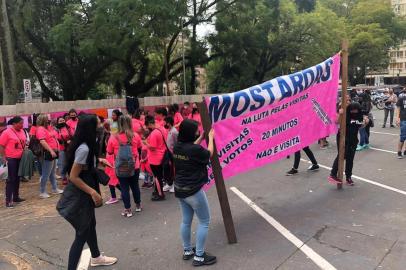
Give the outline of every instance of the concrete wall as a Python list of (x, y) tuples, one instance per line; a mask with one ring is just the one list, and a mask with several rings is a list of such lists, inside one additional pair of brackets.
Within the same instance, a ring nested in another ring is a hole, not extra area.
[[(35, 113), (50, 113), (54, 112), (69, 111), (72, 107), (78, 110), (85, 109), (110, 108), (125, 108), (125, 99), (109, 99), (105, 100), (89, 100), (67, 101), (58, 101), (46, 103), (24, 103), (13, 105), (0, 105), (0, 116), (4, 116), (27, 115)], [(193, 102), (198, 102), (202, 101), (203, 95), (189, 95), (187, 96), (181, 95), (179, 96), (151, 97), (141, 98), (139, 100), (141, 107), (145, 107), (167, 105), (176, 103), (181, 104), (186, 101)]]

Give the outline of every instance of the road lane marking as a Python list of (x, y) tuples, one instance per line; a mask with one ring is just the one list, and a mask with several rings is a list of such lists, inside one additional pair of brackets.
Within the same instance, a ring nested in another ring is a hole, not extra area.
[(300, 250), (316, 264), (320, 269), (327, 270), (337, 270), (337, 269), (317, 253), (303, 242), (294, 235), (287, 229), (276, 220), (268, 214), (258, 206), (244, 194), (235, 187), (231, 187), (230, 189), (258, 214), (262, 217), (280, 233)]
[(377, 151), (389, 153), (393, 154), (397, 154), (397, 152), (383, 149), (372, 147), (369, 148), (369, 149)]
[(399, 136), (399, 134), (388, 133), (384, 132), (371, 131), (369, 132), (375, 134), (388, 135), (395, 136)]
[(90, 249), (84, 249), (82, 252), (80, 260), (78, 265), (77, 270), (88, 270), (90, 261), (91, 259), (91, 254)]
[[(406, 191), (401, 190), (387, 185), (376, 182), (372, 180), (361, 177), (354, 175), (351, 177), (361, 181), (377, 186), (403, 195), (406, 195)], [(329, 170), (333, 169), (332, 168), (324, 165), (318, 164), (320, 167)], [(307, 160), (303, 159), (300, 159), (303, 161), (311, 164), (311, 162)]]

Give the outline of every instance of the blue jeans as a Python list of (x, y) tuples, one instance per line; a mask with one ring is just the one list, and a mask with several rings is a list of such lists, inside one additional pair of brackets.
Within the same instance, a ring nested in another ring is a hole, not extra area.
[(34, 162), (35, 168), (38, 172), (40, 176), (42, 175), (42, 171), (41, 162), (39, 158), (35, 156), (34, 158)]
[(57, 190), (57, 186), (55, 173), (56, 167), (56, 160), (50, 161), (46, 160), (42, 160), (42, 165), (41, 163), (42, 168), (42, 172), (40, 186), (40, 193), (45, 193), (46, 189), (46, 184), (48, 179), (50, 180), (53, 192)]
[(118, 177), (118, 179), (120, 184), (122, 200), (126, 209), (131, 209), (130, 188), (132, 192), (135, 204), (139, 205), (141, 202), (141, 197), (139, 185), (138, 181), (139, 177), (139, 173), (140, 171), (138, 168), (135, 172), (134, 176), (130, 177)]
[(179, 198), (182, 214), (182, 221), (180, 230), (183, 243), (183, 247), (185, 251), (189, 251), (193, 249), (191, 242), (191, 228), (194, 212), (198, 218), (199, 223), (198, 224), (196, 236), (196, 256), (202, 256), (205, 251), (205, 244), (208, 232), (209, 225), (210, 221), (210, 211), (207, 198), (205, 192), (201, 190), (193, 195), (189, 197), (185, 198)]
[(57, 166), (61, 175), (62, 178), (64, 178), (66, 177), (65, 162), (65, 151), (59, 151), (58, 161)]
[(361, 128), (359, 129), (360, 139), (360, 143), (358, 143), (362, 146), (368, 144), (369, 144), (369, 138), (367, 133), (366, 128)]

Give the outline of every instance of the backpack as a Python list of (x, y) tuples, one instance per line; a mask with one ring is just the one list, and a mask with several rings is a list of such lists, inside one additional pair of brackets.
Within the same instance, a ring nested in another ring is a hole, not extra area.
[(131, 177), (135, 175), (135, 164), (134, 157), (132, 151), (132, 147), (131, 142), (124, 143), (120, 142), (119, 137), (115, 136), (117, 141), (119, 144), (119, 148), (118, 153), (115, 160), (115, 172), (117, 177)]
[(30, 142), (28, 148), (31, 150), (34, 155), (38, 157), (42, 156), (43, 148), (39, 140), (35, 137), (37, 136), (31, 136)]

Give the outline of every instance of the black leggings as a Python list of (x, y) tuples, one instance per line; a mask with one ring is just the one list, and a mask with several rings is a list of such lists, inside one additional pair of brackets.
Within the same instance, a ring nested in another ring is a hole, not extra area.
[(119, 184), (115, 185), (117, 186), (109, 185), (109, 187), (112, 199), (113, 198), (117, 198), (115, 189), (117, 188), (121, 193), (121, 188)]
[(163, 187), (163, 166), (161, 165), (153, 165), (151, 164), (150, 166), (153, 174), (155, 178), (154, 182), (155, 180), (153, 195), (155, 196), (159, 196), (163, 197), (164, 196)]
[(91, 252), (92, 258), (96, 258), (100, 256), (100, 252), (98, 247), (96, 229), (96, 221), (94, 216), (88, 228), (84, 232), (80, 234), (76, 231), (75, 239), (71, 247), (69, 254), (68, 270), (76, 270), (82, 253), (83, 248), (86, 242), (87, 242)]
[[(357, 144), (356, 141), (350, 141), (348, 142), (346, 141), (344, 157), (345, 157), (345, 174), (347, 179), (351, 178), (352, 174), (354, 158), (355, 156)], [(340, 149), (339, 145), (340, 137), (340, 133), (338, 133), (337, 138), (337, 145), (338, 153), (336, 158), (334, 161), (333, 166), (331, 172), (331, 176), (337, 177), (338, 172), (338, 168), (339, 150)]]
[[(310, 149), (309, 147), (306, 147), (302, 149), (306, 154), (314, 166), (318, 164), (315, 158), (313, 153)], [(295, 152), (294, 163), (293, 168), (297, 170), (299, 168), (300, 158), (301, 160), (301, 155), (300, 151), (296, 151), (298, 152)]]

